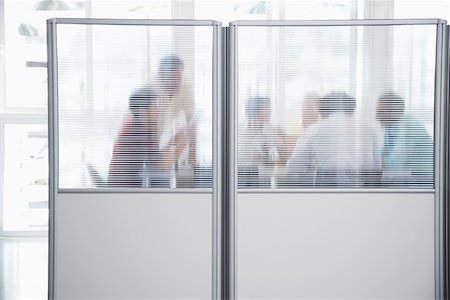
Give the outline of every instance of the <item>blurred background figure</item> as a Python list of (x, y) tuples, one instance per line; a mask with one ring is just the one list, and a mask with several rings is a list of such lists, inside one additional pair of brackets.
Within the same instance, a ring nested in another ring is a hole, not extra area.
[(289, 157), (292, 153), (297, 142), (306, 129), (317, 122), (320, 118), (319, 108), (319, 104), (320, 96), (315, 93), (310, 93), (304, 98), (301, 106), (299, 123), (294, 130), (289, 132), (286, 139), (286, 157)]
[(122, 125), (117, 137), (114, 145), (112, 159), (110, 163), (108, 178), (108, 186), (113, 187), (150, 187), (169, 188), (171, 183), (173, 166), (180, 153), (186, 146), (188, 142), (188, 128), (179, 131), (161, 148), (160, 142), (161, 138), (161, 134), (159, 121), (161, 113), (159, 102), (159, 96), (154, 89), (148, 87), (144, 87), (133, 92), (129, 99), (129, 109), (131, 114)]
[(320, 99), (319, 104), (320, 120), (307, 128), (304, 134), (300, 137), (288, 162), (287, 172), (295, 180), (291, 184), (311, 186), (349, 186), (353, 187), (371, 185), (378, 183), (381, 166), (381, 161), (375, 128), (369, 124), (362, 122), (355, 117), (356, 100), (344, 92), (333, 92)]
[[(160, 115), (158, 120), (161, 132), (160, 143), (160, 149), (164, 149), (168, 145), (169, 141), (173, 141), (177, 144), (176, 147), (180, 148), (183, 143), (185, 148), (178, 152), (173, 165), (173, 177), (181, 173), (185, 176), (190, 177), (192, 182), (194, 178), (194, 169), (196, 165), (196, 149), (197, 143), (196, 139), (197, 129), (197, 119), (194, 115), (195, 109), (195, 103), (192, 89), (184, 75), (184, 62), (178, 55), (170, 55), (162, 58), (160, 61), (156, 83), (159, 99)], [(183, 140), (178, 141), (173, 137), (183, 135), (182, 132), (187, 133), (187, 143)]]
[(318, 121), (320, 117), (319, 110), (319, 104), (320, 96), (316, 94), (308, 94), (305, 98), (302, 104), (302, 125), (304, 130), (305, 130), (309, 127), (314, 124)]
[[(256, 96), (248, 99), (246, 103), (247, 128), (239, 135), (239, 182), (241, 186), (270, 185), (270, 178), (276, 166), (283, 165), (286, 161), (287, 157), (286, 144), (286, 135), (280, 127), (274, 126), (271, 122), (271, 98)], [(263, 172), (267, 175), (264, 179)]]
[(399, 185), (431, 185), (433, 181), (433, 142), (431, 137), (426, 130), (423, 124), (416, 119), (405, 113), (405, 103), (404, 99), (395, 93), (390, 92), (382, 95), (378, 98), (376, 117), (384, 129), (384, 141), (382, 150), (383, 170), (383, 183), (386, 185), (398, 186)]

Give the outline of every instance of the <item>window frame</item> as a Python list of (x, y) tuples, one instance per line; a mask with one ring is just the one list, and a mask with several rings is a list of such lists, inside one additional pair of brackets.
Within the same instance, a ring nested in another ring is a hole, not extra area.
[[(239, 165), (238, 158), (239, 148), (238, 150), (239, 114), (239, 86), (238, 75), (239, 71), (238, 46), (237, 48), (239, 27), (256, 27), (260, 26), (269, 27), (296, 26), (352, 26), (356, 27), (366, 26), (370, 27), (383, 26), (410, 25), (420, 26), (421, 25), (431, 25), (436, 26), (436, 39), (435, 74), (442, 74), (447, 71), (441, 66), (443, 61), (442, 44), (445, 40), (444, 36), (446, 21), (441, 19), (425, 18), (427, 19), (376, 19), (360, 20), (356, 19), (350, 20), (311, 20), (297, 21), (293, 20), (253, 21), (246, 20), (242, 21), (235, 21), (230, 23), (230, 37), (231, 61), (235, 63), (231, 65), (230, 94), (231, 96), (229, 109), (235, 117), (231, 118), (229, 128), (230, 138), (233, 142), (230, 148), (230, 174), (232, 174), (230, 181), (230, 194), (232, 198), (236, 197), (237, 193), (257, 193), (270, 192), (274, 193), (278, 192), (283, 193), (304, 193), (313, 191), (318, 193), (347, 192), (363, 193), (374, 192), (386, 192), (390, 193), (414, 191), (418, 193), (432, 193), (439, 194), (442, 189), (439, 185), (439, 176), (443, 176), (441, 169), (440, 162), (444, 156), (440, 152), (444, 146), (444, 138), (440, 136), (442, 130), (438, 127), (443, 124), (442, 107), (441, 101), (445, 96), (442, 92), (443, 84), (435, 79), (434, 108), (433, 126), (435, 131), (433, 142), (433, 172), (432, 176), (433, 180), (432, 186), (415, 188), (407, 187), (397, 187), (357, 188), (341, 188), (327, 187), (323, 188), (307, 187), (278, 188), (273, 186), (260, 188), (256, 187), (245, 188), (239, 187), (238, 178)], [(436, 75), (442, 77), (446, 76)]]

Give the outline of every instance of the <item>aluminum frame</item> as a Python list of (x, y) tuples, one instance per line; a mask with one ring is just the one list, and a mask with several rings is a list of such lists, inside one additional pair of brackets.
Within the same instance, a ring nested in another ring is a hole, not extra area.
[[(230, 238), (229, 231), (230, 226), (229, 192), (229, 186), (225, 185), (222, 185), (222, 203), (221, 242), (221, 266), (222, 270), (221, 275), (221, 299), (229, 299), (230, 259), (230, 253), (232, 252), (229, 246), (230, 242)], [(222, 117), (223, 121), (222, 128), (222, 149), (223, 153), (229, 153), (229, 110), (228, 112), (229, 104), (229, 67), (229, 27), (224, 27), (222, 30), (222, 81)], [(229, 156), (224, 154), (222, 164), (223, 178), (230, 178), (229, 161)]]
[(442, 24), (444, 25), (448, 22), (445, 20), (428, 18), (430, 19), (378, 19), (356, 20), (267, 20), (263, 21), (257, 20), (242, 20), (230, 22), (230, 27), (235, 26), (261, 26), (265, 27), (270, 26), (380, 26), (403, 25), (433, 25)]
[(57, 140), (57, 101), (58, 94), (57, 75), (57, 49), (56, 44), (57, 40), (56, 27), (56, 23), (49, 20), (47, 23), (47, 50), (48, 72), (48, 118), (49, 160), (49, 231), (48, 238), (49, 242), (48, 271), (48, 299), (50, 300), (54, 299), (54, 288), (55, 270), (54, 266), (55, 250), (55, 206), (56, 202), (58, 170), (56, 154), (58, 145)]
[[(434, 227), (435, 237), (435, 299), (441, 299), (445, 289), (443, 262), (444, 254), (444, 238), (442, 230), (444, 226), (444, 213), (443, 206), (445, 197), (444, 188), (445, 173), (447, 168), (444, 164), (447, 153), (447, 142), (448, 128), (444, 128), (447, 108), (447, 92), (449, 76), (449, 29), (446, 20), (438, 19), (412, 19), (394, 20), (322, 20), (300, 21), (252, 21), (247, 20), (230, 22), (230, 52), (229, 56), (230, 62), (230, 95), (229, 108), (232, 113), (229, 117), (230, 158), (229, 191), (230, 213), (230, 246), (232, 254), (230, 254), (230, 276), (229, 295), (231, 300), (236, 299), (236, 259), (235, 255), (236, 233), (236, 223), (235, 218), (237, 193), (321, 193), (325, 194), (332, 193), (421, 193), (435, 195), (435, 223)], [(236, 116), (238, 116), (238, 53), (237, 49), (238, 37), (238, 27), (255, 26), (269, 27), (274, 26), (393, 26), (395, 25), (436, 25), (435, 97), (434, 120), (435, 133), (434, 148), (434, 188), (426, 189), (329, 189), (325, 188), (313, 189), (247, 189), (239, 188), (237, 184), (237, 149), (238, 141), (237, 137), (238, 127)]]
[[(122, 26), (126, 25), (135, 26), (213, 26), (213, 65), (212, 63), (213, 73), (213, 82), (218, 80), (219, 73), (218, 60), (214, 58), (214, 53), (220, 49), (214, 47), (218, 47), (219, 44), (214, 42), (215, 38), (214, 35), (219, 33), (219, 31), (214, 29), (221, 27), (221, 22), (210, 20), (185, 20), (179, 19), (175, 20), (157, 19), (118, 19), (96, 18), (53, 18), (47, 20), (47, 24), (58, 24), (81, 25), (101, 25)], [(58, 173), (55, 173), (57, 192), (69, 191), (78, 192), (88, 191), (91, 189), (65, 188), (59, 187)], [(153, 189), (148, 189), (142, 188), (143, 192), (151, 193), (172, 192), (176, 189), (169, 188)], [(218, 101), (218, 96), (219, 94), (217, 90), (219, 86), (217, 84), (213, 84), (212, 89), (212, 102)], [(55, 104), (56, 116), (54, 116), (55, 120), (54, 124), (56, 133), (57, 133), (58, 116), (57, 113), (58, 110), (56, 102)], [(219, 158), (215, 159), (213, 157), (213, 171), (215, 164), (218, 166)], [(54, 69), (54, 83), (57, 82), (57, 69)], [(59, 151), (55, 151), (55, 160), (59, 162)], [(212, 140), (213, 144), (216, 143), (214, 133), (214, 127)], [(55, 145), (58, 145), (57, 134), (55, 135)], [(50, 113), (49, 115), (49, 137), (50, 135)], [(206, 189), (190, 188), (194, 191)], [(107, 192), (106, 189), (98, 189), (98, 192), (104, 191)], [(213, 115), (215, 114), (214, 110), (218, 108), (213, 106)], [(55, 63), (57, 66), (57, 58), (55, 57)], [(50, 61), (49, 61), (48, 70), (50, 70)], [(52, 97), (49, 90), (49, 99)], [(209, 192), (214, 193), (211, 187)], [(47, 41), (47, 47), (49, 47), (49, 41)], [(49, 82), (49, 88), (52, 83), (53, 82)], [(189, 189), (186, 187), (185, 191)]]
[(238, 59), (237, 55), (238, 33), (238, 26), (235, 22), (231, 22), (229, 28), (229, 55), (228, 57), (229, 77), (228, 120), (229, 124), (228, 128), (229, 150), (229, 175), (228, 181), (229, 185), (228, 189), (229, 213), (228, 219), (229, 225), (228, 232), (229, 243), (228, 247), (229, 255), (229, 263), (228, 286), (229, 290), (228, 292), (229, 300), (236, 300), (236, 276), (237, 278), (236, 269), (237, 268), (236, 259), (236, 202), (238, 190), (237, 173), (238, 169), (237, 158), (238, 148), (237, 131), (238, 125), (237, 123), (238, 109), (237, 101), (238, 97)]
[(221, 26), (221, 22), (216, 21), (212, 20), (200, 20), (178, 19), (174, 20), (160, 19), (121, 19), (99, 18), (55, 18), (47, 20), (56, 24), (68, 24), (91, 25), (132, 25), (155, 26)]
[[(212, 194), (212, 286), (211, 295), (212, 299), (218, 299), (221, 292), (219, 283), (221, 270), (219, 262), (220, 256), (219, 248), (220, 244), (219, 238), (220, 226), (220, 210), (222, 198), (221, 183), (222, 169), (220, 164), (221, 160), (220, 142), (222, 137), (222, 129), (220, 120), (221, 112), (219, 101), (221, 94), (221, 86), (219, 82), (221, 70), (220, 61), (221, 22), (210, 20), (165, 20), (131, 19), (97, 19), (75, 18), (55, 18), (47, 20), (48, 95), (49, 99), (48, 114), (49, 161), (49, 238), (48, 299), (54, 299), (55, 287), (55, 224), (56, 198), (59, 193), (139, 193), (153, 194), (166, 193)], [(124, 189), (120, 188), (110, 189), (77, 189), (59, 188), (59, 169), (58, 164), (59, 160), (58, 137), (58, 82), (57, 31), (57, 24), (100, 25), (163, 26), (211, 26), (213, 31), (212, 60), (212, 113), (213, 119), (212, 142), (213, 159), (212, 166), (213, 173), (212, 178), (213, 188), (200, 189), (196, 188), (180, 189), (163, 188), (159, 189)]]
[(385, 193), (394, 194), (436, 194), (435, 189), (384, 189), (366, 188), (368, 189), (344, 188), (340, 189), (336, 188), (326, 188), (319, 189), (307, 188), (303, 189), (297, 188), (291, 188), (293, 189), (285, 188), (281, 189), (277, 188), (271, 189), (266, 188), (262, 189), (252, 188), (239, 189), (239, 194), (277, 193), (282, 194), (313, 194), (317, 193), (324, 194), (331, 194), (329, 193), (338, 194), (346, 193), (363, 194), (387, 194)]
[[(444, 189), (444, 195), (442, 208), (443, 220), (442, 237), (443, 235), (443, 243), (442, 247), (443, 251), (441, 264), (443, 265), (443, 298), (448, 300), (450, 292), (449, 271), (450, 273), (449, 254), (449, 217), (450, 213), (449, 208), (450, 186), (448, 184), (450, 177), (450, 139), (449, 135), (450, 125), (450, 121), (448, 117), (444, 119), (444, 127), (446, 131), (445, 136), (445, 159), (444, 163), (445, 169), (445, 177), (444, 182), (448, 182)], [(443, 45), (447, 48), (444, 52), (445, 58), (447, 59), (446, 68), (447, 66), (446, 78), (444, 82), (446, 89), (445, 99), (446, 107), (445, 106), (446, 116), (450, 115), (450, 107), (449, 103), (450, 99), (450, 52), (449, 54), (450, 46), (450, 26), (447, 24), (445, 37), (446, 41)]]
[(188, 194), (212, 194), (214, 189), (208, 188), (177, 188), (173, 189), (167, 188), (123, 188), (117, 187), (115, 188), (85, 188), (87, 189), (79, 188), (61, 188), (57, 190), (58, 194), (68, 194), (66, 193), (75, 194), (104, 194), (117, 193), (140, 194), (144, 193), (147, 194), (166, 194), (170, 193), (181, 194), (179, 193)]
[(213, 245), (212, 250), (212, 299), (219, 299), (221, 291), (220, 288), (221, 267), (220, 262), (220, 232), (221, 224), (220, 211), (222, 199), (222, 168), (220, 163), (222, 156), (222, 152), (220, 147), (222, 138), (222, 129), (221, 108), (219, 100), (221, 95), (221, 74), (222, 67), (220, 63), (221, 52), (221, 22), (212, 21), (213, 31), (213, 41), (212, 68), (213, 68), (212, 85), (213, 97), (212, 110), (213, 130), (212, 134), (213, 143), (212, 154), (213, 160), (212, 191), (213, 195), (212, 212), (212, 241)]
[(447, 149), (446, 141), (448, 132), (445, 124), (447, 107), (446, 98), (446, 94), (448, 75), (448, 55), (447, 57), (448, 43), (448, 26), (444, 23), (438, 23), (436, 31), (436, 50), (435, 73), (435, 135), (434, 154), (435, 158), (434, 163), (435, 177), (434, 181), (435, 191), (435, 249), (435, 298), (439, 299), (443, 298), (445, 285), (444, 280), (444, 268), (443, 264), (444, 258), (444, 238), (443, 234), (444, 222), (444, 212), (443, 208), (445, 196), (445, 174), (446, 170), (445, 161)]

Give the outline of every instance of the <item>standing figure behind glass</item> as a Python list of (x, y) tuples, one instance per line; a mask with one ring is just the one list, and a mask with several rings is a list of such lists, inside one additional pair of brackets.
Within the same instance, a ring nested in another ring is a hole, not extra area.
[(378, 98), (377, 113), (377, 117), (384, 129), (384, 142), (382, 151), (383, 167), (383, 184), (389, 186), (409, 186), (413, 185), (422, 186), (431, 186), (433, 182), (433, 141), (422, 123), (405, 112), (405, 102), (403, 98), (393, 93), (386, 93)]
[[(194, 175), (194, 168), (196, 165), (196, 145), (197, 121), (194, 116), (195, 106), (192, 89), (184, 75), (184, 61), (176, 55), (164, 56), (160, 61), (158, 72), (158, 76), (155, 82), (159, 96), (160, 115), (158, 120), (161, 133), (159, 143), (160, 150), (167, 149), (170, 141), (174, 142), (177, 149), (176, 154), (173, 158), (171, 186), (175, 186), (175, 175), (188, 177), (191, 186)], [(187, 135), (187, 142), (184, 138), (180, 140), (174, 137), (179, 136), (185, 137), (185, 132)]]
[(344, 186), (357, 187), (377, 184), (379, 180), (381, 161), (376, 133), (374, 127), (357, 119), (355, 115), (356, 103), (355, 99), (343, 92), (333, 92), (320, 99), (319, 104), (321, 119), (315, 124), (310, 126), (300, 138), (297, 143), (288, 164), (287, 171), (289, 184), (296, 186), (323, 186), (327, 187)]
[(271, 100), (267, 97), (253, 97), (248, 99), (246, 105), (247, 127), (245, 131), (240, 133), (239, 140), (239, 185), (251, 187), (254, 186), (266, 186), (270, 185), (270, 179), (277, 166), (282, 166), (286, 161), (286, 136), (282, 129), (271, 124), (270, 120), (271, 116)]

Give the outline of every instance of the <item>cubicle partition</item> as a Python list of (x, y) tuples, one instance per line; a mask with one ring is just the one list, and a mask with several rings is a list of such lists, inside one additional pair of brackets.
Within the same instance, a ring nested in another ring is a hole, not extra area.
[(158, 20), (54, 19), (48, 21), (50, 184), (50, 228), (49, 299), (389, 299), (442, 299), (444, 288), (444, 206), (447, 194), (448, 29), (444, 20), (236, 21), (224, 28), (216, 21)]
[(230, 297), (236, 299), (442, 299), (443, 283), (443, 218), (445, 152), (448, 132), (445, 126), (446, 106), (447, 30), (443, 20), (353, 20), (349, 21), (238, 21), (230, 23), (230, 94), (230, 210)]
[(218, 245), (220, 186), (219, 127), (218, 94), (220, 24), (214, 21), (52, 19), (48, 21), (50, 102), (49, 107), (51, 164), (50, 199), (50, 242), (49, 299), (210, 299), (218, 296)]

